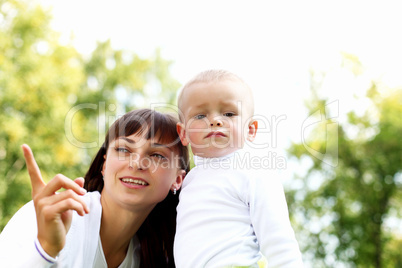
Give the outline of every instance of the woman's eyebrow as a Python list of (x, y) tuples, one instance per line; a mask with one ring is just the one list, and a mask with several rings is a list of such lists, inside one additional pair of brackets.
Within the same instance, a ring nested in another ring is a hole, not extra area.
[(169, 148), (167, 145), (158, 143), (151, 143), (151, 146), (156, 147), (160, 147)]
[[(151, 146), (154, 147), (160, 147), (165, 148), (171, 150), (173, 150), (170, 147), (164, 144), (158, 143), (151, 143)], [(121, 137), (118, 139), (122, 139), (126, 141), (131, 144), (135, 144), (136, 142), (133, 140), (129, 138), (125, 137)]]
[(129, 143), (134, 144), (135, 142), (135, 141), (126, 137), (121, 137), (118, 139), (122, 139), (128, 142)]
[(151, 146), (154, 147), (161, 148), (165, 148), (169, 150), (169, 151), (173, 151), (173, 149), (171, 147), (164, 144), (156, 143), (151, 143)]

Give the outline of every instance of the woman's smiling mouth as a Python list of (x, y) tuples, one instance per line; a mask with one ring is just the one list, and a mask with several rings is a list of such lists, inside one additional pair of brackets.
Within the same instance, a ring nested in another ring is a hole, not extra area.
[(147, 182), (139, 178), (132, 178), (128, 177), (124, 177), (120, 179), (123, 183), (131, 185), (135, 186), (134, 185), (146, 186), (149, 185)]

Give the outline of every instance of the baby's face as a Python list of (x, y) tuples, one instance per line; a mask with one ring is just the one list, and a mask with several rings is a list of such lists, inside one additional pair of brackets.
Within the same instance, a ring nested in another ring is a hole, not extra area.
[(250, 101), (249, 90), (245, 85), (237, 81), (231, 80), (224, 80), (219, 82), (205, 83), (201, 82), (190, 85), (183, 93), (182, 98), (181, 112), (184, 119), (180, 133), (181, 139), (184, 145), (191, 144), (192, 152), (196, 155), (204, 157), (219, 157), (233, 152), (243, 147), (245, 138), (249, 135), (249, 126), (252, 115), (252, 102)]

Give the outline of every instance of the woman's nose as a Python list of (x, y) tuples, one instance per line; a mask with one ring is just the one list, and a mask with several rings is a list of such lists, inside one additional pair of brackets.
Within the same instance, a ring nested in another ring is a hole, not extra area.
[(133, 169), (142, 170), (146, 169), (147, 168), (146, 161), (147, 163), (147, 158), (144, 158), (139, 155), (141, 154), (135, 153), (131, 153), (130, 155), (129, 164), (129, 168)]

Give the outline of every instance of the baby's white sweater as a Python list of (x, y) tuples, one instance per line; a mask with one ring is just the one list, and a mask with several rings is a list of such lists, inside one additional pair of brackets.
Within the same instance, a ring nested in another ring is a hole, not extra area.
[(246, 153), (241, 150), (229, 155), (219, 158), (209, 158), (194, 157), (196, 166), (189, 173), (184, 180), (177, 210), (177, 229), (174, 244), (174, 252), (176, 267), (180, 268), (195, 267), (214, 267), (251, 266), (256, 264), (261, 257), (261, 253), (267, 258), (269, 267), (303, 267), (301, 253), (289, 220), (287, 205), (282, 185), (278, 177), (272, 176), (275, 172), (264, 170), (252, 172), (247, 168)]

